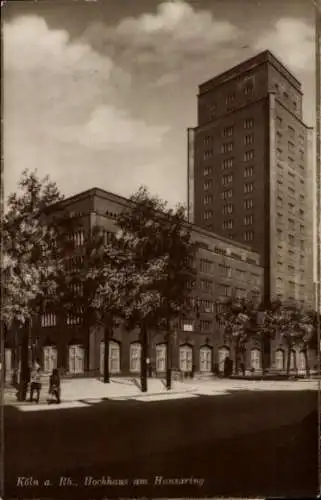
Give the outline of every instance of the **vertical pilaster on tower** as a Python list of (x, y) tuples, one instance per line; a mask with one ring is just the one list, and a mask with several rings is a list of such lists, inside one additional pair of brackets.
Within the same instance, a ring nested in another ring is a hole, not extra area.
[(195, 128), (188, 128), (187, 131), (187, 205), (188, 223), (194, 223), (194, 190), (195, 168)]

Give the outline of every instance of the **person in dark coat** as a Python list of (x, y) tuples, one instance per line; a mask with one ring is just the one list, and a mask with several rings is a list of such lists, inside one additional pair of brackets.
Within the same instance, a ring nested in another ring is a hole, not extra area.
[(224, 377), (228, 377), (229, 375), (229, 368), (230, 364), (229, 363), (230, 359), (229, 356), (227, 356), (224, 361)]
[(58, 405), (61, 401), (61, 391), (60, 378), (59, 373), (57, 369), (53, 369), (49, 382), (49, 395), (54, 396)]

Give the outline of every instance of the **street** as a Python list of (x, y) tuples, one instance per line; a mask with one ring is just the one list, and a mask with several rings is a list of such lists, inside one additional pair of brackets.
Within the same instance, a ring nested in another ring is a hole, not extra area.
[(5, 447), (6, 497), (70, 498), (147, 496), (151, 497), (240, 496), (312, 496), (317, 494), (317, 391), (234, 391), (227, 395), (199, 396), (191, 398), (153, 402), (106, 400), (82, 407), (47, 411), (23, 412), (12, 406), (5, 407)]

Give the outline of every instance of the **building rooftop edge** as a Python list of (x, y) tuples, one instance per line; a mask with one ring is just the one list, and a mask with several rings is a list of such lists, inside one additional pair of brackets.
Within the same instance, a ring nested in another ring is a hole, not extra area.
[[(129, 199), (125, 197), (118, 194), (107, 191), (101, 188), (94, 187), (68, 197), (50, 206), (51, 209), (60, 205), (68, 205), (74, 201), (77, 201), (94, 195), (101, 196), (111, 199), (111, 201), (119, 201), (123, 205), (128, 206)], [(186, 224), (194, 231), (197, 233), (202, 234), (211, 238), (235, 247), (252, 253), (258, 256), (258, 253), (249, 246), (233, 240), (229, 239), (205, 229), (192, 223), (187, 222)]]
[[(209, 79), (199, 85), (198, 84), (199, 94), (202, 94), (206, 92), (204, 88), (212, 82), (214, 85), (217, 79), (217, 85), (221, 84), (220, 80), (225, 77), (228, 78), (229, 74), (232, 76), (237, 70), (241, 70), (244, 65), (252, 61), (255, 62), (256, 59), (258, 59), (258, 66), (260, 64), (268, 63), (273, 64), (273, 62), (279, 64), (283, 70), (288, 80), (292, 80), (295, 82), (297, 90), (302, 94), (302, 85), (301, 83), (286, 66), (282, 63), (280, 59), (275, 56), (271, 51), (267, 49), (241, 62)], [(259, 62), (259, 58), (264, 56), (266, 54), (266, 59)], [(249, 70), (244, 69), (245, 72)]]

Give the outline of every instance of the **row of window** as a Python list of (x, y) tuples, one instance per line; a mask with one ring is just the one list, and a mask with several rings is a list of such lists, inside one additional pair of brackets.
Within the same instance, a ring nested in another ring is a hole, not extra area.
[[(220, 274), (226, 277), (232, 277), (234, 274), (237, 279), (241, 279), (250, 278), (252, 282), (255, 281), (255, 284), (258, 285), (260, 281), (260, 276), (254, 272), (249, 273), (246, 271), (237, 268), (233, 268), (226, 264), (219, 264), (219, 270)], [(214, 271), (214, 263), (204, 259), (200, 259), (200, 271), (205, 273), (212, 274)]]
[[(224, 363), (226, 358), (231, 355), (230, 349), (224, 346), (219, 348), (216, 356), (213, 348), (205, 345), (199, 348), (199, 371), (209, 373), (213, 371), (215, 364), (220, 372), (224, 372)], [(84, 348), (81, 346), (71, 346), (69, 350), (68, 369), (69, 373), (74, 374), (80, 374), (84, 372)], [(196, 350), (191, 346), (186, 344), (179, 347), (179, 369), (183, 372), (192, 372), (195, 360)], [(110, 373), (115, 375), (121, 373), (121, 348), (119, 343), (111, 341), (109, 345), (109, 369)], [(131, 343), (129, 353), (129, 367), (131, 373), (140, 373), (142, 351), (140, 343)], [(56, 347), (52, 346), (44, 347), (43, 354), (43, 367), (44, 371), (50, 373), (53, 369), (57, 368), (57, 363), (58, 355)], [(155, 350), (155, 366), (154, 368), (157, 373), (163, 373), (166, 371), (167, 359), (167, 348), (165, 344), (157, 344)], [(306, 371), (306, 362), (304, 353), (297, 350), (291, 350), (290, 355), (290, 370)], [(260, 349), (254, 348), (250, 352), (250, 367), (255, 370), (262, 370), (262, 355)], [(275, 350), (274, 364), (274, 368), (279, 371), (285, 370), (286, 366), (286, 353), (281, 349)], [(12, 356), (12, 349), (5, 349), (5, 357), (6, 375), (8, 376), (13, 369)], [(104, 373), (105, 346), (103, 342), (100, 345), (100, 374)]]
[[(53, 327), (57, 326), (57, 315), (54, 313), (43, 313), (41, 317), (41, 327), (45, 328), (46, 327)], [(67, 315), (66, 320), (66, 324), (69, 325), (77, 325), (81, 324), (81, 315)]]
[[(222, 226), (223, 229), (232, 229), (234, 226), (234, 222), (232, 219), (228, 219), (223, 221)], [(245, 215), (243, 218), (243, 225), (244, 225), (248, 226), (253, 224), (253, 216), (252, 214), (250, 215)]]

